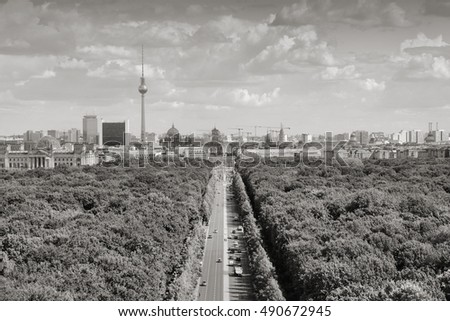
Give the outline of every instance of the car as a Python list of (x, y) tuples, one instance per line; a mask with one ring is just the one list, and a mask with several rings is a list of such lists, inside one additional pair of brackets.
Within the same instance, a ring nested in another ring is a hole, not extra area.
[(230, 235), (229, 234), (228, 239), (232, 239), (232, 236)]
[(212, 239), (212, 235), (210, 233), (208, 236), (208, 239)]
[(239, 243), (235, 241), (234, 243), (233, 241), (233, 246), (236, 247), (240, 244)]
[(237, 231), (233, 229), (232, 232), (232, 234), (235, 234), (236, 232)]
[(234, 265), (234, 261), (233, 260), (229, 260), (229, 264), (227, 265), (232, 266)]
[(222, 261), (221, 257), (220, 259), (219, 257), (217, 260), (217, 263), (221, 263)]
[(200, 285), (202, 286), (206, 286), (207, 284), (206, 280), (203, 280)]
[(238, 276), (242, 276), (243, 272), (242, 267), (239, 266), (235, 266), (234, 269), (234, 275)]
[(239, 239), (238, 235), (234, 235), (233, 238), (234, 239)]
[(237, 256), (235, 259), (236, 262), (240, 262), (241, 260), (241, 258)]
[(219, 231), (216, 229), (215, 228), (214, 233), (217, 233)]

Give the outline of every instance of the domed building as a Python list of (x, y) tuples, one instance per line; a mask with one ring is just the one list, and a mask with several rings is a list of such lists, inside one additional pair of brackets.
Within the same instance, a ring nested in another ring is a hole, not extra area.
[(355, 132), (352, 132), (350, 136), (350, 138), (347, 144), (347, 146), (352, 147), (359, 147), (359, 142), (358, 144), (357, 136)]
[(168, 130), (166, 135), (169, 137), (173, 137), (172, 138), (176, 136), (177, 135), (179, 135), (179, 131), (174, 126), (174, 124), (172, 124), (172, 127)]
[(167, 132), (165, 136), (160, 139), (160, 144), (165, 150), (172, 151), (176, 148), (178, 147), (182, 147), (195, 146), (194, 142), (195, 140), (193, 135), (181, 136), (177, 128), (176, 129), (173, 123), (172, 126)]
[(51, 136), (44, 136), (44, 137), (40, 139), (37, 145), (37, 149), (52, 150), (56, 150), (61, 148), (60, 142), (55, 138)]

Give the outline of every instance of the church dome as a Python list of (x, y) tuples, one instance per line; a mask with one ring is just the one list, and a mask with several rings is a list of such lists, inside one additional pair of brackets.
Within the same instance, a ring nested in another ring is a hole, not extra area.
[(44, 136), (44, 137), (40, 139), (37, 145), (37, 148), (40, 149), (59, 149), (61, 146), (59, 141), (55, 138), (51, 136)]
[(172, 124), (172, 126), (167, 132), (167, 136), (172, 137), (179, 134), (179, 132), (174, 126), (174, 124)]

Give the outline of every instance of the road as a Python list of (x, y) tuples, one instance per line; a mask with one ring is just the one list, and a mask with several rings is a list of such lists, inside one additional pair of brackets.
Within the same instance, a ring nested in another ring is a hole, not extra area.
[[(254, 300), (253, 290), (251, 282), (251, 275), (249, 270), (248, 259), (243, 238), (243, 232), (238, 232), (238, 228), (241, 224), (238, 218), (237, 205), (232, 190), (231, 184), (232, 172), (231, 168), (218, 167), (214, 170), (221, 174), (222, 182), (218, 184), (215, 193), (214, 203), (209, 223), (202, 266), (202, 274), (200, 282), (206, 281), (206, 285), (200, 286), (198, 300), (205, 301)], [(234, 265), (240, 264), (243, 270), (243, 275), (240, 277), (234, 275)], [(228, 253), (229, 247), (235, 250), (240, 249), (239, 253)], [(236, 258), (240, 258), (238, 263)], [(216, 260), (221, 259), (220, 263)]]
[[(218, 187), (215, 193), (214, 203), (209, 223), (202, 267), (202, 271), (201, 282), (206, 281), (206, 285), (200, 286), (198, 300), (203, 301), (221, 301), (228, 300), (225, 290), (225, 286), (228, 287), (228, 270), (226, 253), (227, 249), (226, 232), (226, 217), (224, 214), (224, 208), (226, 193), (226, 183), (225, 170), (220, 168), (215, 168), (221, 175), (223, 182), (218, 184)], [(221, 262), (217, 262), (220, 257)]]
[(231, 185), (227, 192), (226, 203), (226, 209), (228, 234), (231, 238), (228, 242), (231, 247), (241, 251), (228, 254), (229, 262), (233, 261), (234, 265), (239, 264), (242, 268), (243, 272), (242, 276), (238, 276), (234, 275), (232, 266), (230, 266), (230, 275), (228, 289), (230, 301), (250, 301), (255, 300), (252, 283), (252, 277), (250, 271), (248, 255), (243, 237), (244, 233), (238, 231), (238, 227), (242, 225), (242, 223), (239, 218), (238, 207)]

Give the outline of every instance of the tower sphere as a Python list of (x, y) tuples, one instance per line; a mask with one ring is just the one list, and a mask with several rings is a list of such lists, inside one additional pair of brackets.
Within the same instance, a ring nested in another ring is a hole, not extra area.
[(141, 84), (138, 89), (138, 91), (142, 94), (143, 94), (147, 93), (148, 89), (148, 88), (145, 84)]

